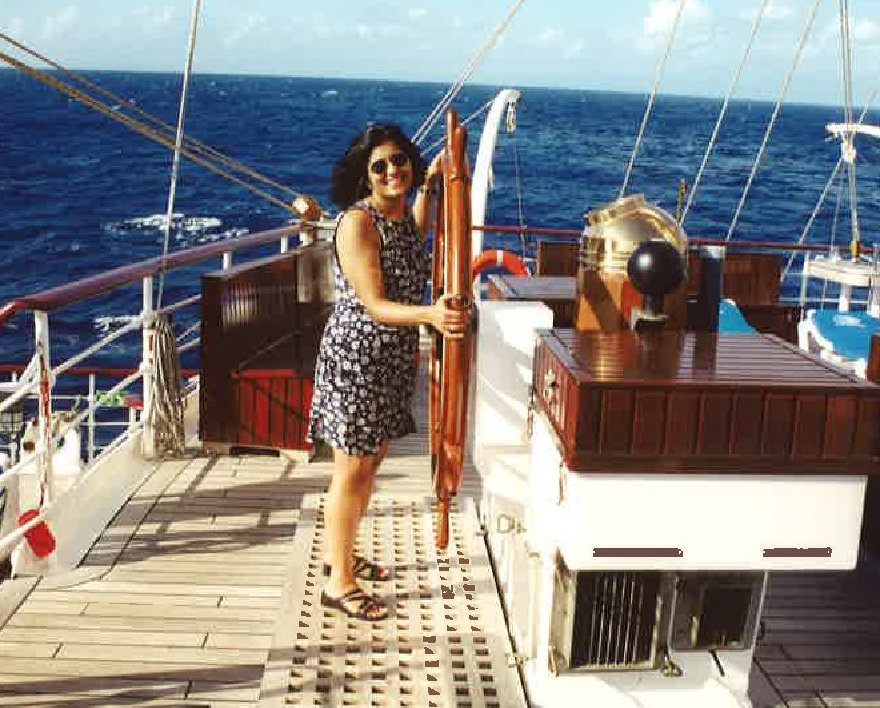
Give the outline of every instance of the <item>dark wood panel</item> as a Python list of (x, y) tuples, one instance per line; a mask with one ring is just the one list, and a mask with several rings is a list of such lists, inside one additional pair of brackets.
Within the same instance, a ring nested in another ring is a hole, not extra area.
[(794, 432), (792, 446), (792, 454), (797, 457), (808, 458), (819, 458), (822, 453), (822, 441), (826, 416), (826, 396), (806, 394), (798, 397), (797, 401), (796, 418), (797, 423)]
[(539, 240), (537, 250), (537, 276), (575, 276), (578, 268), (578, 258), (580, 246), (579, 242), (567, 242)]
[(731, 421), (730, 452), (735, 455), (756, 455), (760, 453), (761, 447), (761, 433), (763, 422), (764, 403), (762, 394), (754, 392), (738, 392), (733, 394), (733, 401)]
[(682, 473), (697, 472), (872, 474), (880, 472), (880, 389), (800, 352), (777, 337), (668, 332), (644, 336), (628, 332), (604, 333), (556, 329), (540, 333), (535, 375), (537, 399), (549, 396), (543, 387), (550, 371), (559, 388), (544, 404), (569, 469), (596, 471), (622, 468), (634, 472)]
[(624, 390), (606, 390), (603, 396), (603, 406), (601, 422), (600, 443), (600, 451), (605, 454), (628, 454), (631, 450), (632, 417), (634, 398), (632, 391)]
[[(723, 273), (723, 296), (734, 300), (739, 306), (748, 305), (768, 305), (778, 303), (779, 295), (779, 286), (782, 267), (782, 255), (773, 253), (734, 253), (728, 251), (724, 260)], [(687, 291), (690, 295), (697, 295), (702, 269), (699, 253), (695, 251), (689, 251)]]
[(311, 381), (321, 334), (332, 305), (329, 273), (331, 254), (330, 243), (319, 242), (310, 246), (202, 276), (202, 305), (200, 413), (199, 426), (201, 439), (208, 442), (293, 449), (307, 448), (303, 420), (308, 411)]
[(701, 424), (698, 439), (697, 453), (703, 455), (721, 455), (729, 452), (730, 442), (731, 417), (733, 401), (733, 396), (726, 392), (708, 392), (702, 399)]
[(488, 296), (490, 300), (523, 301), (535, 301), (542, 302), (550, 308), (553, 313), (553, 326), (558, 327), (571, 327), (574, 321), (576, 280), (572, 277), (543, 276), (527, 277), (493, 273), (488, 276)]
[[(599, 446), (599, 432), (602, 415), (602, 392), (592, 387), (582, 386), (580, 393), (578, 429), (575, 447), (589, 453), (597, 451)], [(574, 448), (570, 448), (568, 453), (572, 454)]]
[(840, 457), (848, 455), (852, 449), (853, 444), (858, 402), (854, 395), (833, 395), (828, 398), (826, 413), (826, 420), (823, 451), (825, 457)]
[(764, 427), (762, 441), (762, 453), (774, 456), (788, 456), (791, 451), (791, 443), (794, 431), (796, 399), (794, 395), (770, 393), (765, 397)]
[(737, 303), (746, 321), (759, 332), (775, 335), (789, 342), (797, 344), (798, 340), (797, 326), (802, 318), (802, 308), (797, 305), (780, 304), (776, 303), (768, 304), (741, 304)]
[(633, 419), (633, 431), (632, 450), (634, 454), (639, 455), (659, 454), (663, 451), (664, 437), (664, 430), (667, 424), (666, 417), (666, 407), (667, 397), (665, 392), (635, 391), (635, 407)]
[(664, 454), (679, 455), (690, 455), (696, 450), (697, 432), (699, 428), (700, 395), (694, 392), (673, 390), (669, 393), (666, 420), (665, 433)]

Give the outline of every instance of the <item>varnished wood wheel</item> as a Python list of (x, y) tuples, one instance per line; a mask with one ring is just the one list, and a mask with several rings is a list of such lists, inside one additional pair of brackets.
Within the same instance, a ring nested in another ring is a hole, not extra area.
[[(461, 482), (466, 434), (467, 400), (472, 348), (470, 329), (459, 339), (435, 337), (431, 360), (431, 435), (432, 475), (438, 506), (436, 545), (441, 550), (447, 548), (449, 533), (449, 512), (451, 501), (458, 491)], [(472, 305), (471, 290), (472, 277), (471, 258), (470, 187), (466, 153), (467, 131), (459, 122), (455, 110), (447, 113), (447, 141), (444, 168), (444, 184), (441, 210), (442, 228), (435, 234), (433, 295), (435, 299), (445, 293), (454, 294), (453, 307), (470, 310)]]

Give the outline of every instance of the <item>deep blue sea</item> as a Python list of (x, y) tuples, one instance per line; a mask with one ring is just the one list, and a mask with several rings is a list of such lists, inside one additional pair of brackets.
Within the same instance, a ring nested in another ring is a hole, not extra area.
[[(144, 218), (165, 213), (171, 158), (169, 151), (19, 73), (0, 71), (0, 302), (159, 254), (163, 242), (159, 230), (144, 225)], [(186, 132), (296, 190), (312, 194), (328, 206), (328, 180), (332, 164), (366, 121), (391, 120), (412, 133), (446, 90), (446, 85), (352, 80), (195, 75), (191, 87)], [(524, 217), (529, 225), (581, 228), (585, 210), (616, 198), (646, 103), (646, 96), (526, 87), (517, 114), (517, 132), (499, 135), (488, 223), (517, 224), (516, 163), (520, 171)], [(837, 108), (787, 105), (783, 111), (734, 238), (791, 241), (799, 236), (839, 155), (838, 143), (826, 140), (825, 123), (842, 119)], [(629, 187), (673, 212), (679, 180), (693, 181), (720, 107), (720, 100), (660, 96)], [(685, 229), (693, 236), (724, 237), (773, 108), (769, 103), (741, 101), (733, 103)], [(175, 211), (201, 219), (204, 226), (175, 234), (171, 248), (176, 249), (283, 224), (286, 214), (239, 187), (184, 160)], [(113, 319), (137, 312), (141, 289), (137, 286), (51, 314), (53, 358), (56, 362), (87, 345)], [(176, 121), (181, 77), (171, 74), (89, 73), (91, 79), (171, 123)], [(863, 239), (874, 241), (880, 224), (880, 145), (859, 142), (860, 209)], [(31, 317), (20, 315), (0, 330), (0, 363), (27, 361), (32, 347)], [(194, 273), (219, 267), (214, 263), (168, 275), (166, 302), (198, 287)], [(489, 100), (499, 87), (471, 86), (462, 92), (455, 105), (464, 118)], [(92, 361), (105, 365), (128, 364), (140, 341), (133, 336)], [(811, 235), (812, 242), (828, 242), (836, 199), (833, 191)], [(842, 218), (837, 231), (837, 242), (848, 241), (849, 220)], [(472, 126), (470, 145), (473, 158), (483, 118)], [(491, 238), (490, 245), (505, 245), (503, 239)], [(518, 251), (518, 236), (508, 246)]]

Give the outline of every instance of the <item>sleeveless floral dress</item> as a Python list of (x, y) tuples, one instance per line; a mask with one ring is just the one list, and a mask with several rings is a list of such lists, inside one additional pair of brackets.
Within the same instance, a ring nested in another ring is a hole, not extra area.
[[(363, 455), (376, 453), (385, 439), (400, 437), (415, 431), (411, 405), (416, 369), (415, 359), (419, 338), (417, 326), (400, 327), (381, 324), (371, 317), (342, 272), (337, 258), (334, 263), (336, 302), (323, 334), (316, 363), (314, 391), (307, 439), (313, 442), (320, 440), (349, 454)], [(414, 305), (421, 304), (430, 269), (430, 259), (410, 211), (403, 220), (387, 220), (364, 200), (351, 207), (368, 212), (381, 236), (381, 269), (386, 298), (394, 301)]]

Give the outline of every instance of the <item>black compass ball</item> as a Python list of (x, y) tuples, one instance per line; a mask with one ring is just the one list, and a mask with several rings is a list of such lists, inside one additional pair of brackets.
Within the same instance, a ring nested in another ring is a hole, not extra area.
[(643, 242), (635, 249), (628, 260), (627, 269), (628, 277), (635, 288), (644, 295), (651, 296), (664, 296), (677, 288), (682, 282), (684, 278), (684, 262), (678, 250), (667, 241), (657, 239)]

